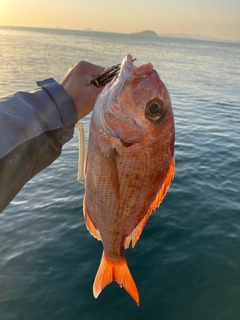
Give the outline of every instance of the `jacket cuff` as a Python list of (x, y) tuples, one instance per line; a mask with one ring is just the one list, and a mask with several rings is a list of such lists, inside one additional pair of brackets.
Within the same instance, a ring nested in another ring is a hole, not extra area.
[(56, 106), (59, 112), (62, 121), (63, 127), (72, 127), (78, 121), (77, 112), (73, 99), (72, 99), (63, 87), (52, 78), (51, 78), (40, 81), (37, 81), (36, 84), (40, 87), (46, 90), (49, 95), (50, 95)]

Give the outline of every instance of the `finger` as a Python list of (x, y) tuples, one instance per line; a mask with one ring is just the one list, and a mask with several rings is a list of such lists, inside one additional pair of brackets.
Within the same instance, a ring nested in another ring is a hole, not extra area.
[(94, 77), (98, 76), (100, 74), (105, 70), (105, 68), (101, 66), (92, 64), (91, 67), (91, 76)]

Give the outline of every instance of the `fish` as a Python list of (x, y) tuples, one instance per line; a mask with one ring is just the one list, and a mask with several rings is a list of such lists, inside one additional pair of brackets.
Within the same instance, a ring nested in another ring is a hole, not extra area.
[(129, 248), (131, 242), (133, 248), (138, 240), (147, 221), (152, 211), (160, 205), (174, 176), (175, 165), (174, 156), (174, 145), (175, 135), (174, 118), (170, 96), (166, 87), (151, 62), (138, 66), (133, 64), (133, 56), (127, 53), (122, 62), (119, 74), (112, 79), (104, 88), (97, 100), (91, 115), (89, 137), (84, 169), (85, 175), (85, 193), (83, 203), (83, 210), (86, 226), (93, 237), (102, 241), (103, 251), (101, 261), (93, 285), (93, 294), (96, 299), (103, 289), (113, 280), (126, 290), (139, 306), (140, 300), (138, 290), (123, 253), (123, 249)]

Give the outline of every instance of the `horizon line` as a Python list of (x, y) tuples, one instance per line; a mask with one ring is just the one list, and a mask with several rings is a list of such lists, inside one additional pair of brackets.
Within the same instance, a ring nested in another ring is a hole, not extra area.
[[(221, 38), (209, 35), (200, 34), (182, 33), (157, 33), (156, 31), (148, 29), (149, 31), (153, 31), (158, 35), (156, 36), (162, 37), (177, 38), (193, 40), (208, 41), (230, 42), (233, 43), (240, 43), (240, 39), (231, 39)], [(143, 30), (139, 32), (119, 32), (107, 30), (98, 30), (89, 28), (81, 29), (77, 29), (58, 27), (54, 27), (32, 26), (27, 26), (7, 25), (0, 25), (0, 27), (13, 28), (45, 29), (51, 30), (80, 31), (90, 32), (109, 33), (119, 34), (130, 35), (136, 35), (147, 30)]]

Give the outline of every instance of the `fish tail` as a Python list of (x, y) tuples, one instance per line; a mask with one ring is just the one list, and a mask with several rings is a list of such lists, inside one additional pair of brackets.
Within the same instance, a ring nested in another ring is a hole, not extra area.
[(139, 307), (140, 301), (138, 291), (127, 264), (126, 260), (122, 254), (120, 260), (113, 260), (107, 257), (103, 250), (103, 253), (99, 268), (94, 281), (93, 290), (94, 297), (97, 298), (101, 292), (107, 285), (113, 281), (115, 281), (128, 292), (135, 301)]

